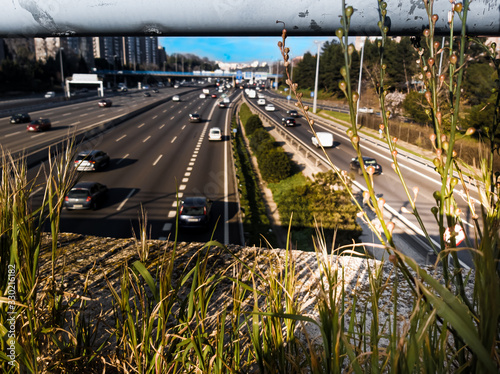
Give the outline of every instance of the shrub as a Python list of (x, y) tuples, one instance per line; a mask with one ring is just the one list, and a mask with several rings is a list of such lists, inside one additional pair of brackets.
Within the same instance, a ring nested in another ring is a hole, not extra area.
[(253, 133), (258, 129), (263, 128), (262, 122), (259, 116), (257, 115), (251, 115), (245, 123), (245, 127), (246, 135), (251, 137)]
[(263, 179), (268, 182), (275, 183), (279, 182), (280, 180), (288, 178), (291, 174), (291, 163), (289, 158), (282, 149), (274, 149), (269, 152), (261, 154), (261, 156), (258, 160), (259, 166)]
[(275, 140), (264, 128), (260, 128), (260, 129), (255, 130), (253, 134), (250, 139), (250, 146), (254, 152), (257, 152), (261, 144), (267, 142), (271, 142), (273, 145)]

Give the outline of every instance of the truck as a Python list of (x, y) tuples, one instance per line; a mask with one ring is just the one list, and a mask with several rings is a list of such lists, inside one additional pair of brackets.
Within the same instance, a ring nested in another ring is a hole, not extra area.
[(252, 89), (248, 90), (247, 94), (249, 98), (253, 99), (256, 98), (256, 91)]
[(333, 138), (333, 134), (332, 134), (328, 132), (316, 132), (316, 136), (313, 136), (311, 139), (313, 145), (320, 148), (320, 144), (325, 148), (329, 147), (333, 147), (333, 142), (334, 142)]

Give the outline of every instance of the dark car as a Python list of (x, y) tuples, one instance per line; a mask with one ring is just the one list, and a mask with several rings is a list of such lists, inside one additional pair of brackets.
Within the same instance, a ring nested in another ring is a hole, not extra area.
[(287, 127), (291, 127), (296, 126), (296, 122), (294, 118), (290, 117), (285, 117), (287, 118), (282, 118), (282, 125)]
[(152, 92), (155, 93), (159, 93), (159, 90), (157, 89), (153, 89)]
[(287, 110), (287, 112), (286, 112), (289, 117), (295, 117), (295, 118), (299, 117), (299, 115), (297, 111), (295, 110)]
[(70, 190), (65, 198), (64, 205), (67, 209), (97, 209), (105, 201), (108, 190), (106, 186), (97, 182), (79, 182)]
[(110, 157), (105, 152), (98, 150), (92, 150), (90, 151), (85, 151), (81, 152), (77, 155), (75, 160), (74, 165), (77, 171), (97, 171), (110, 164)]
[(190, 113), (189, 116), (189, 122), (200, 122), (201, 120), (201, 118), (199, 114), (195, 113)]
[(221, 101), (218, 103), (219, 108), (227, 108), (227, 104), (225, 102)]
[(51, 129), (51, 123), (49, 119), (37, 119), (37, 120), (30, 121), (32, 122), (27, 126), (27, 131), (32, 132), (37, 132), (49, 130)]
[(25, 113), (19, 113), (11, 116), (10, 121), (11, 124), (26, 123), (31, 121), (31, 118), (29, 114)]
[(112, 105), (112, 101), (109, 99), (102, 99), (98, 102), (98, 106), (101, 107), (111, 107)]
[(148, 92), (144, 92), (143, 96), (148, 97), (150, 97), (152, 95)]
[[(382, 167), (377, 163), (376, 159), (368, 157), (363, 157), (363, 162), (365, 166), (365, 168), (372, 167), (374, 168), (374, 173), (372, 174), (382, 174)], [(351, 160), (350, 165), (350, 169), (357, 172), (357, 173), (361, 175), (362, 171), (360, 165), (360, 163), (357, 156)]]
[(194, 197), (188, 197), (181, 201), (179, 212), (179, 218), (178, 222), (180, 227), (189, 228), (207, 228), (210, 218), (210, 213), (212, 201), (203, 196), (196, 196)]

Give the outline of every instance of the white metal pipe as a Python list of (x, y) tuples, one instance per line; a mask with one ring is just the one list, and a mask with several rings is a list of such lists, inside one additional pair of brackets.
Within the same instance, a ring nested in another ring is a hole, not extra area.
[[(333, 36), (337, 28), (341, 27), (342, 2), (329, 0), (216, 0), (210, 1), (202, 0), (123, 0), (1, 0), (0, 25), (0, 37), (132, 35), (179, 36), (280, 36), (284, 24), (275, 21), (283, 21), (290, 36)], [(420, 35), (428, 20), (423, 0), (387, 0), (387, 24), (391, 35)], [(470, 35), (500, 35), (500, 0), (472, 1), (469, 8), (467, 30)], [(379, 14), (378, 1), (350, 0), (348, 4), (354, 8), (350, 26), (350, 36), (376, 36), (381, 33), (377, 25)], [(439, 16), (436, 26), (436, 34), (449, 35), (448, 15), (451, 5), (449, 1), (435, 1), (433, 12)], [(457, 33), (462, 26), (456, 17), (455, 26)]]

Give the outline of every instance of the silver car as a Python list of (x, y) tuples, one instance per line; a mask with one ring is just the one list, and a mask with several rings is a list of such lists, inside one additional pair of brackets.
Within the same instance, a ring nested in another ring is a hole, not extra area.
[(77, 171), (98, 171), (109, 165), (110, 161), (110, 157), (104, 152), (99, 150), (92, 150), (90, 151), (86, 151), (80, 152), (77, 156), (75, 160), (74, 165)]

